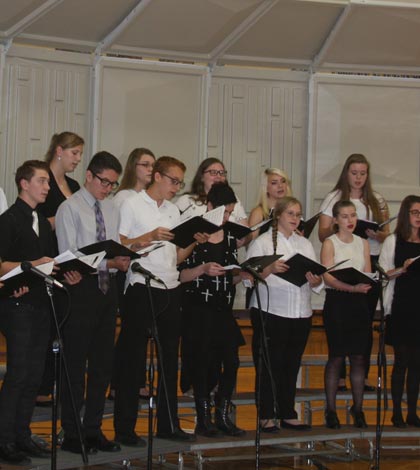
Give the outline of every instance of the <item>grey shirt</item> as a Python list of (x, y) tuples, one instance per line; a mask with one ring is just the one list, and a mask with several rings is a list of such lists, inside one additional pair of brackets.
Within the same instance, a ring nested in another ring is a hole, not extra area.
[[(96, 200), (89, 191), (83, 187), (71, 196), (59, 206), (55, 221), (59, 252), (62, 253), (67, 250), (77, 253), (80, 248), (97, 242), (96, 231), (95, 204)], [(119, 225), (119, 212), (109, 198), (99, 202), (103, 214), (106, 231), (106, 239), (111, 239), (119, 243), (120, 241), (118, 229)], [(107, 260), (103, 260), (99, 268), (104, 268)]]

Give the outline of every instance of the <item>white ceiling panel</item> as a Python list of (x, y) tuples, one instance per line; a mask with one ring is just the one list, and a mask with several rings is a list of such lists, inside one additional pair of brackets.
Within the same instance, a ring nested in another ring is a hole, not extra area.
[(323, 58), (324, 63), (372, 65), (386, 67), (401, 67), (420, 66), (420, 8), (387, 7), (379, 6), (352, 5), (346, 20)]
[(122, 48), (126, 46), (133, 48), (157, 49), (204, 54), (210, 53), (236, 26), (243, 22), (264, 0), (175, 0), (153, 0), (135, 22), (131, 24), (117, 40), (117, 47)]
[(45, 3), (45, 0), (21, 0), (17, 1), (9, 0), (0, 0), (0, 31), (6, 31), (12, 28), (12, 27)]
[(27, 28), (24, 33), (33, 37), (37, 36), (76, 40), (98, 43), (124, 19), (137, 4), (139, 0), (65, 0)]
[(136, 57), (190, 61), (211, 64), (232, 64), (325, 70), (381, 71), (387, 73), (420, 73), (420, 0), (108, 0), (0, 0), (0, 44), (20, 43), (101, 54), (115, 53)]
[(239, 56), (243, 55), (270, 58), (278, 58), (311, 60), (316, 55), (344, 7), (343, 5), (327, 4), (316, 4), (312, 2), (298, 2), (290, 0), (284, 0), (277, 3), (269, 13), (263, 17), (226, 52), (227, 54)]

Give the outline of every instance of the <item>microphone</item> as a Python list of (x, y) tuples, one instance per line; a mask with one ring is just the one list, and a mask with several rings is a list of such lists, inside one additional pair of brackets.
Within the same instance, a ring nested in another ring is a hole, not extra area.
[(267, 285), (267, 283), (260, 273), (250, 265), (248, 264), (243, 264), (245, 265), (241, 265), (242, 270), (243, 270), (247, 272), (252, 275), (254, 279), (256, 279), (262, 283), (266, 285)]
[(388, 280), (389, 280), (389, 276), (388, 275), (382, 267), (378, 262), (375, 262), (375, 268), (379, 273), (383, 279)]
[(48, 284), (63, 289), (65, 289), (64, 285), (51, 276), (46, 274), (37, 268), (32, 265), (30, 261), (23, 261), (21, 264), (21, 268), (23, 272), (31, 272), (36, 275), (43, 278)]
[(131, 271), (141, 274), (147, 278), (150, 278), (163, 285), (166, 286), (163, 280), (158, 277), (148, 270), (141, 266), (139, 262), (134, 262), (131, 267)]

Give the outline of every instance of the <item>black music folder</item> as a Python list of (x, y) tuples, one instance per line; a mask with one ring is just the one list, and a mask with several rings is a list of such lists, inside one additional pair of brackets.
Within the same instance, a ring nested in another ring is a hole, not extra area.
[(57, 264), (59, 270), (50, 274), (60, 282), (65, 281), (64, 274), (70, 271), (75, 271), (79, 272), (83, 276), (88, 275), (96, 272), (97, 269), (84, 262), (77, 258)]
[(182, 248), (186, 248), (190, 245), (195, 242), (194, 235), (199, 232), (210, 234), (214, 233), (223, 228), (211, 222), (200, 216), (195, 216), (190, 218), (171, 229), (171, 232), (176, 236), (169, 241)]
[(250, 267), (258, 272), (262, 272), (265, 268), (273, 263), (283, 256), (282, 254), (274, 254), (272, 255), (268, 255), (258, 256), (252, 257), (241, 263), (240, 267)]
[(415, 257), (413, 262), (408, 266), (407, 271), (407, 272), (415, 274), (420, 274), (420, 256), (416, 256), (418, 257)]
[(106, 251), (105, 259), (111, 259), (115, 257), (120, 256), (128, 257), (133, 260), (138, 258), (142, 255), (140, 255), (123, 245), (115, 241), (110, 239), (110, 240), (101, 241), (84, 247), (79, 249), (80, 252), (88, 255), (98, 253), (102, 251)]
[(299, 224), (298, 229), (299, 231), (303, 232), (304, 237), (308, 239), (313, 231), (322, 213), (323, 212), (319, 212), (309, 219), (305, 221), (306, 220), (301, 220)]
[(277, 276), (299, 287), (308, 282), (305, 275), (308, 271), (315, 275), (321, 275), (349, 260), (344, 260), (329, 268), (299, 253), (297, 253), (284, 262), (290, 267), (285, 273), (276, 273)]
[(250, 227), (233, 222), (229, 221), (226, 222), (223, 227), (224, 229), (229, 231), (236, 239), (241, 239), (257, 230), (260, 230), (260, 235), (269, 229), (272, 220), (271, 218), (262, 221)]
[(333, 276), (337, 279), (341, 281), (350, 285), (365, 284), (375, 285), (377, 283), (377, 279), (369, 276), (370, 273), (364, 273), (352, 267), (348, 267), (350, 268), (345, 268), (337, 270), (332, 270), (328, 273)]
[(4, 286), (0, 290), (0, 298), (9, 297), (13, 295), (14, 291), (16, 291), (23, 287), (27, 287), (31, 289), (39, 288), (46, 285), (42, 278), (31, 272), (22, 272), (14, 276), (0, 281)]
[(377, 222), (365, 220), (363, 219), (358, 219), (357, 222), (354, 232), (354, 234), (355, 234), (365, 239), (369, 238), (368, 237), (365, 233), (367, 229), (370, 229), (376, 232), (386, 225), (390, 223), (398, 217), (396, 216), (390, 218), (383, 222), (384, 223), (378, 224)]

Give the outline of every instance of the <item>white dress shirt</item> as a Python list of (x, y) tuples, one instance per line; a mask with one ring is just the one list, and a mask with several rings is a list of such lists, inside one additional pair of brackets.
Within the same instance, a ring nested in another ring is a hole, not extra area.
[[(142, 191), (136, 195), (125, 200), (120, 207), (120, 221), (119, 233), (124, 236), (131, 239), (152, 231), (158, 227), (172, 228), (180, 222), (180, 216), (178, 208), (172, 203), (166, 200), (159, 206), (156, 201), (149, 196), (146, 191)], [(177, 252), (176, 245), (169, 242), (165, 242), (163, 247), (156, 250), (137, 261), (145, 268), (163, 280), (168, 288), (176, 288), (179, 284), (179, 273), (177, 269)], [(131, 285), (137, 283), (145, 284), (145, 279), (143, 275), (133, 272), (130, 269), (127, 276), (127, 283)], [(152, 287), (165, 288), (161, 285), (152, 280)]]
[[(270, 274), (266, 279), (269, 292), (269, 299), (266, 287), (260, 284), (259, 291), (263, 310), (275, 315), (288, 318), (306, 318), (312, 315), (311, 299), (310, 297), (311, 289), (308, 282), (299, 288), (274, 274)], [(277, 254), (283, 254), (286, 258), (298, 253), (316, 261), (315, 253), (311, 242), (305, 238), (294, 233), (287, 239), (281, 232), (277, 232)], [(247, 254), (248, 259), (255, 256), (273, 255), (274, 253), (272, 238), (272, 228), (270, 230), (257, 238), (249, 248)], [(250, 306), (258, 309), (256, 295), (253, 291)], [(318, 292), (322, 289), (323, 283), (313, 291)]]

